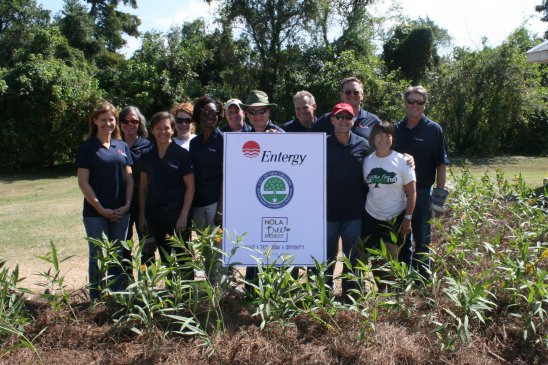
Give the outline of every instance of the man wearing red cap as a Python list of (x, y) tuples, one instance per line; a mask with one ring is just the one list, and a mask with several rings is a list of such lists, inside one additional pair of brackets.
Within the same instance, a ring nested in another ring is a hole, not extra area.
[[(363, 158), (369, 153), (367, 140), (352, 132), (355, 113), (354, 108), (348, 102), (335, 105), (330, 114), (333, 128), (333, 134), (329, 135), (326, 141), (327, 201), (327, 258), (329, 262), (336, 259), (339, 238), (342, 238), (343, 251), (354, 265), (356, 248), (360, 240), (366, 193), (366, 187), (363, 180), (362, 171)], [(343, 280), (343, 292), (350, 288), (347, 282)]]

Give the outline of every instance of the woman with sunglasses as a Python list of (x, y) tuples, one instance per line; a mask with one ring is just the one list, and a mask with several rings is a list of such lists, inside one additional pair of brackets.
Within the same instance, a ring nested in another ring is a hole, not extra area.
[[(139, 197), (140, 175), (140, 159), (151, 149), (152, 144), (148, 139), (148, 132), (145, 125), (146, 121), (145, 117), (140, 111), (138, 107), (132, 106), (126, 106), (120, 113), (119, 117), (123, 141), (124, 140), (130, 149), (133, 162), (132, 171), (132, 175), (134, 179), (134, 191), (131, 203), (130, 214), (130, 218), (127, 236), (127, 240), (133, 239), (133, 227), (134, 225), (140, 242), (143, 237), (139, 223)], [(131, 275), (131, 252), (128, 250), (124, 250), (124, 257), (127, 261), (125, 263), (125, 271)], [(145, 246), (143, 249), (143, 256), (149, 257), (150, 254), (147, 255), (147, 250)], [(144, 257), (143, 261), (147, 261)]]
[[(223, 168), (223, 136), (218, 127), (223, 115), (223, 103), (208, 96), (202, 96), (195, 101), (192, 119), (199, 122), (200, 133), (190, 141), (190, 151), (194, 168), (196, 184), (196, 190), (192, 206), (192, 220), (198, 230), (205, 230), (208, 226), (212, 228), (222, 223), (222, 190)], [(216, 262), (211, 253), (206, 253), (207, 262), (206, 273), (212, 282), (217, 281), (217, 264), (211, 266), (210, 262)]]
[[(101, 275), (97, 261), (101, 249), (96, 241), (103, 240), (103, 235), (117, 247), (121, 257), (122, 251), (121, 241), (126, 240), (129, 221), (129, 212), (133, 195), (132, 160), (130, 149), (126, 143), (122, 141), (118, 124), (118, 113), (115, 107), (110, 102), (101, 102), (92, 112), (89, 119), (89, 133), (86, 139), (80, 146), (76, 156), (78, 184), (84, 196), (83, 221), (88, 239), (89, 255), (89, 280), (90, 300), (100, 299), (102, 289), (101, 282), (107, 282)], [(124, 290), (128, 278), (123, 276), (123, 268), (118, 265), (108, 267), (108, 275), (112, 290), (117, 291)]]
[(176, 124), (174, 137), (173, 139), (175, 143), (189, 151), (189, 145), (191, 140), (196, 137), (195, 130), (195, 123), (192, 118), (193, 110), (193, 105), (189, 102), (184, 102), (177, 105), (172, 108), (171, 113), (175, 116), (175, 120)]

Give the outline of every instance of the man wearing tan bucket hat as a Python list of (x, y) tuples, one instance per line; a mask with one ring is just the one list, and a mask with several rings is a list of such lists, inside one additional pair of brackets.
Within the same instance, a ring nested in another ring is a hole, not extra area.
[(240, 104), (252, 126), (251, 132), (275, 132), (284, 133), (283, 129), (277, 126), (270, 121), (270, 114), (277, 106), (277, 104), (269, 102), (268, 96), (265, 92), (258, 90), (251, 90), (248, 95), (245, 104)]

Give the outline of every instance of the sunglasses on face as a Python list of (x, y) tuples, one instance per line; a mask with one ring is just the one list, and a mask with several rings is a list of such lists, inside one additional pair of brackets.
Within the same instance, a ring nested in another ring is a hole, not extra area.
[(208, 110), (203, 110), (200, 112), (200, 116), (205, 117), (205, 118), (216, 117), (218, 114), (219, 113), (215, 110), (216, 111)]
[(343, 114), (339, 114), (335, 115), (335, 118), (338, 120), (352, 120), (353, 118), (354, 117), (350, 114), (345, 113)]
[(345, 90), (344, 93), (345, 95), (350, 96), (350, 95), (359, 96), (361, 93), (361, 91), (357, 90)]
[(415, 104), (419, 105), (423, 105), (425, 104), (425, 100), (418, 100), (410, 99), (406, 99), (405, 102), (411, 105), (415, 105)]
[(267, 112), (268, 108), (263, 108), (261, 109), (256, 110), (252, 109), (248, 109), (247, 112), (251, 115), (261, 115)]
[(130, 124), (137, 125), (141, 122), (139, 120), (135, 119), (124, 119), (123, 118), (122, 123), (126, 125), (132, 123)]
[(193, 121), (192, 120), (191, 118), (186, 118), (176, 117), (175, 120), (177, 124), (181, 124), (184, 123), (189, 124)]

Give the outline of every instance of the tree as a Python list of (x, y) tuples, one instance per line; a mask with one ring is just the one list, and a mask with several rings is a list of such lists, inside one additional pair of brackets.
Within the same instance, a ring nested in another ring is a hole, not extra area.
[[(547, 0), (543, 0), (543, 2), (535, 7), (535, 10), (540, 13), (544, 13), (542, 15), (541, 21), (546, 22), (548, 22), (548, 2)], [(544, 35), (544, 39), (548, 39), (548, 30), (547, 30)]]
[(13, 68), (2, 74), (0, 84), (4, 83), (5, 87), (0, 96), (2, 128), (0, 130), (0, 153), (3, 157), (0, 161), (1, 167), (26, 167), (49, 166), (59, 163), (67, 163), (73, 161), (75, 151), (87, 129), (87, 118), (93, 107), (103, 96), (96, 81), (85, 70), (73, 69), (58, 59), (31, 54), (26, 62), (20, 62)]
[(441, 123), (445, 130), (451, 150), (457, 154), (462, 155), (490, 156), (502, 153), (545, 153), (548, 142), (546, 131), (546, 123), (548, 112), (548, 104), (546, 100), (548, 89), (545, 84), (547, 69), (541, 65), (527, 64), (524, 50), (531, 48), (533, 41), (525, 28), (518, 28), (501, 46), (494, 48), (485, 47), (480, 51), (471, 51), (461, 48), (454, 49), (454, 61), (441, 66), (439, 76), (432, 85), (430, 101), (432, 108), (429, 114)]
[(264, 191), (267, 192), (273, 192), (271, 200), (275, 204), (278, 200), (277, 192), (284, 191), (285, 191), (286, 187), (285, 183), (281, 178), (277, 177), (271, 177), (265, 182), (264, 187)]
[(447, 31), (436, 26), (428, 17), (426, 20), (420, 19), (416, 21), (408, 22), (402, 24), (395, 27), (393, 35), (383, 47), (383, 59), (389, 71), (394, 71), (399, 70), (405, 78), (409, 79), (412, 84), (416, 85), (424, 82), (428, 71), (438, 66), (440, 58), (437, 51), (438, 47), (449, 43), (450, 38), (447, 33)]
[(276, 101), (277, 95), (277, 87), (288, 68), (287, 59), (287, 51), (303, 50), (317, 42), (318, 29), (321, 29), (323, 47), (328, 48), (332, 46), (329, 42), (328, 35), (332, 29), (331, 24), (336, 23), (336, 32), (341, 29), (340, 24), (343, 24), (341, 38), (339, 42), (339, 49), (355, 49), (361, 53), (363, 49), (357, 49), (356, 44), (362, 44), (363, 34), (369, 34), (362, 25), (364, 19), (365, 7), (375, 0), (332, 0), (312, 1), (292, 0), (288, 1), (276, 0), (223, 0), (220, 22), (225, 25), (236, 26), (242, 26), (246, 37), (250, 40), (258, 54), (260, 62), (259, 87), (264, 90)]
[(57, 22), (62, 32), (67, 39), (72, 47), (82, 50), (88, 59), (92, 59), (101, 52), (102, 47), (96, 35), (95, 20), (89, 13), (85, 5), (78, 0), (65, 0), (65, 4), (60, 16), (57, 17)]
[(33, 0), (2, 0), (0, 3), (0, 67), (9, 67), (14, 65), (17, 61), (17, 51), (25, 48), (28, 43), (33, 37), (32, 33), (34, 29), (47, 26), (50, 21), (49, 11), (45, 10)]
[(95, 19), (96, 29), (96, 36), (104, 45), (108, 51), (115, 52), (123, 47), (127, 43), (123, 38), (123, 34), (135, 37), (139, 36), (138, 26), (142, 23), (137, 16), (117, 10), (121, 3), (134, 9), (137, 8), (137, 0), (85, 0), (91, 7), (88, 14)]

